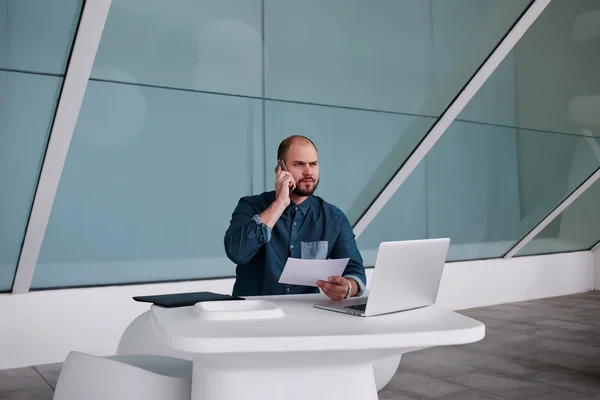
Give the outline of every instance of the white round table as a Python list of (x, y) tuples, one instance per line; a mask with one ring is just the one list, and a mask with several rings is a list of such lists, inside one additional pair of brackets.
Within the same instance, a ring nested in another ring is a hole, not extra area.
[(336, 399), (377, 400), (377, 394), (373, 372), (373, 362), (384, 358), (434, 346), (464, 344), (481, 340), (485, 334), (485, 324), (471, 318), (434, 306), (368, 318), (353, 316), (314, 308), (313, 304), (324, 299), (323, 294), (309, 295), (253, 297), (276, 304), (284, 312), (282, 317), (261, 319), (219, 320), (202, 319), (194, 307), (169, 308), (151, 307), (151, 322), (158, 337), (170, 348), (189, 354), (194, 363), (192, 390), (192, 400), (263, 400), (284, 398), (288, 400), (327, 400)]

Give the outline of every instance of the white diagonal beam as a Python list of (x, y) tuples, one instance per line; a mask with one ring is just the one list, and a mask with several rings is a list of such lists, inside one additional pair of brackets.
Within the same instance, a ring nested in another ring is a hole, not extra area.
[(29, 291), (53, 204), (72, 137), (104, 27), (112, 0), (86, 0), (73, 46), (54, 120), (50, 134), (49, 141), (31, 211), (12, 289), (12, 293), (23, 293)]
[(511, 258), (516, 254), (529, 242), (534, 238), (557, 217), (567, 208), (590, 187), (600, 178), (600, 167), (562, 202), (523, 238), (509, 250), (503, 258), (507, 259)]
[(358, 221), (354, 228), (354, 235), (358, 238), (391, 198), (402, 184), (419, 164), (447, 129), (512, 49), (547, 6), (551, 0), (535, 0), (525, 13), (521, 17), (502, 41), (495, 49), (490, 56), (467, 84), (463, 90), (437, 121), (427, 135), (421, 142), (392, 179)]

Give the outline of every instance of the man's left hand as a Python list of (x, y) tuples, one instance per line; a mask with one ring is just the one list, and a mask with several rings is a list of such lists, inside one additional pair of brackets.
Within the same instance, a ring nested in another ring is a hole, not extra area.
[(352, 279), (347, 279), (340, 276), (335, 276), (333, 277), (329, 277), (329, 281), (323, 281), (321, 280), (317, 281), (317, 286), (331, 299), (335, 301), (339, 301), (344, 299), (348, 292), (348, 285), (351, 285), (352, 289), (352, 294), (354, 295), (356, 284)]

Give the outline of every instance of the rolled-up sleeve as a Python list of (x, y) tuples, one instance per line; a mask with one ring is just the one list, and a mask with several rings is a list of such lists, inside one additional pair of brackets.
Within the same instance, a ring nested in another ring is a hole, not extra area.
[(224, 241), (225, 251), (228, 258), (233, 262), (237, 264), (244, 264), (248, 263), (264, 243), (268, 242), (271, 238), (271, 233), (272, 229), (265, 224), (260, 220), (259, 215), (248, 201), (242, 198), (238, 203), (232, 215), (229, 227), (225, 234)]
[(353, 231), (349, 222), (343, 213), (341, 216), (339, 235), (330, 254), (330, 258), (350, 258), (347, 266), (342, 275), (343, 277), (355, 279), (359, 286), (358, 296), (364, 292), (367, 281), (362, 257), (358, 249)]

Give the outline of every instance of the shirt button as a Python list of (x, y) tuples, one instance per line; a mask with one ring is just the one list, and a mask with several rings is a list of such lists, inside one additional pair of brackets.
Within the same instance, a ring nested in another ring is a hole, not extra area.
[(297, 222), (294, 222), (293, 225), (297, 225)]
[(291, 246), (289, 247), (293, 249), (295, 247), (293, 245), (289, 245)]
[(290, 292), (290, 288), (288, 288), (290, 287), (286, 288), (286, 292), (289, 293)]
[(297, 209), (299, 208), (295, 207), (295, 211), (299, 210)]

